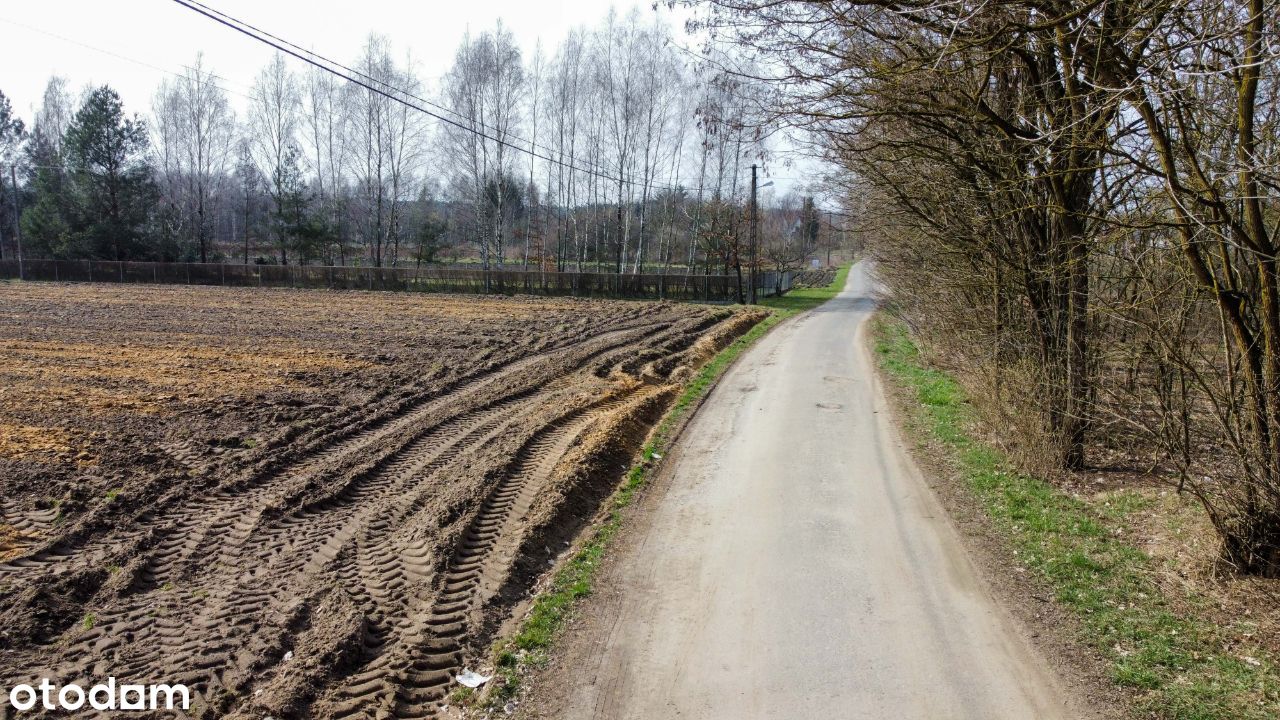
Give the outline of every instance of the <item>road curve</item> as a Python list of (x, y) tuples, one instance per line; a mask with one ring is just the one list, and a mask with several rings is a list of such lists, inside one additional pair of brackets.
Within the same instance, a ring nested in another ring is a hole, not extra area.
[(555, 718), (727, 720), (788, 718), (1029, 720), (1081, 717), (1057, 679), (986, 589), (945, 512), (903, 449), (889, 417), (859, 330), (875, 306), (866, 266), (858, 265), (838, 298), (767, 336), (732, 368), (691, 423), (666, 464), (666, 488), (623, 546), (599, 589), (603, 609), (589, 609), (567, 667), (560, 667)]

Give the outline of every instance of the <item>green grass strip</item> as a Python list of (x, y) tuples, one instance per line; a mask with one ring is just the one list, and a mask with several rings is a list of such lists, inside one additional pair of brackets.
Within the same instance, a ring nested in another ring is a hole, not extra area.
[[(665, 455), (673, 439), (671, 435), (685, 417), (710, 391), (718, 380), (741, 354), (783, 320), (818, 306), (836, 295), (843, 288), (850, 266), (840, 268), (832, 284), (824, 288), (797, 289), (780, 298), (768, 298), (760, 304), (771, 311), (768, 316), (722, 350), (690, 380), (662, 419), (641, 453), (641, 460), (629, 470), (624, 482), (611, 498), (611, 512), (586, 543), (556, 574), (549, 588), (535, 599), (530, 613), (514, 637), (499, 642), (496, 650), (497, 684), (488, 697), (491, 705), (501, 704), (515, 695), (519, 688), (520, 667), (545, 663), (547, 652), (575, 604), (591, 593), (598, 568), (623, 522), (623, 510), (631, 504), (640, 488), (647, 482), (658, 458)], [(455, 699), (464, 700), (466, 694), (459, 694)]]
[(848, 264), (839, 267), (832, 283), (824, 288), (800, 288), (792, 290), (782, 296), (765, 298), (761, 301), (761, 305), (783, 314), (787, 317), (816, 307), (837, 295), (844, 287), (848, 275), (852, 266)]
[(1044, 481), (1013, 471), (1000, 452), (973, 438), (973, 412), (960, 385), (950, 376), (927, 365), (902, 322), (880, 315), (875, 322), (876, 350), (881, 365), (893, 382), (912, 391), (919, 402), (908, 422), (917, 433), (940, 444), (997, 528), (1008, 540), (1020, 563), (1049, 582), (1059, 603), (1080, 619), (1084, 641), (1107, 657), (1115, 683), (1136, 690), (1138, 716), (1185, 720), (1262, 720), (1280, 717), (1280, 684), (1275, 661), (1258, 650), (1229, 649), (1228, 632), (1196, 618), (1195, 607), (1204, 600), (1193, 596), (1179, 606), (1191, 607), (1177, 612), (1152, 578), (1157, 569), (1148, 555), (1124, 539), (1125, 520), (1151, 505), (1149, 500), (1133, 492), (1109, 496), (1105, 508), (1069, 496)]

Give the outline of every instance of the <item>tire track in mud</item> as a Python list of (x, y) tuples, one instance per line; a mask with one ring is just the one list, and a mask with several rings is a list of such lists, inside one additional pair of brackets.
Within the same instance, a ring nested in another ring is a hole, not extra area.
[(595, 420), (628, 402), (631, 393), (573, 412), (538, 431), (520, 450), (510, 469), (488, 495), (462, 535), (437, 585), (437, 596), (401, 616), (396, 640), (371, 649), (374, 658), (334, 692), (333, 718), (434, 718), (462, 663), (464, 646), (463, 639), (476, 623), (486, 589), (492, 589), (514, 557), (520, 516), (528, 510), (537, 492), (543, 488), (567, 452)]
[[(265, 486), (250, 495), (227, 495), (232, 506), (222, 513), (234, 518), (227, 541), (222, 543), (216, 560), (225, 565), (246, 561), (260, 561), (264, 558), (239, 554), (256, 534), (266, 532), (269, 538), (298, 533), (308, 517), (354, 503), (370, 501), (388, 492), (401, 492), (405, 483), (391, 484), (388, 476), (380, 467), (382, 463), (392, 463), (392, 467), (410, 467), (412, 458), (439, 449), (443, 452), (421, 469), (424, 473), (434, 471), (461, 452), (484, 443), (466, 441), (479, 430), (511, 419), (504, 414), (549, 392), (569, 388), (583, 366), (602, 357), (625, 354), (634, 342), (659, 336), (669, 329), (669, 323), (659, 323), (605, 334), (562, 350), (567, 352), (602, 343), (570, 361), (568, 372), (542, 387), (524, 388), (477, 407), (463, 410), (434, 425), (419, 428), (416, 421), (448, 404), (466, 408), (470, 392), (541, 363), (551, 362), (556, 358), (532, 357), (506, 367), (498, 377), (479, 378), (460, 387), (436, 403), (411, 411), (354, 448), (332, 448), (325, 459), (310, 463), (317, 471), (294, 474), (300, 477), (334, 475), (342, 471), (342, 459), (356, 457), (380, 441), (399, 434), (380, 455), (327, 490), (328, 495), (314, 500), (298, 499), (298, 509), (274, 518), (267, 510), (270, 505), (293, 505), (289, 500), (271, 502), (270, 496), (279, 486)], [(182, 558), (169, 556), (148, 569), (150, 577), (143, 578), (143, 588), (159, 586), (180, 567)], [(187, 557), (200, 549), (211, 554), (215, 549), (194, 544), (190, 538), (217, 538), (225, 523), (213, 522), (201, 534), (177, 533), (176, 538), (189, 537), (181, 546), (188, 549)], [(275, 547), (270, 539), (259, 542), (259, 546)]]
[[(154, 512), (146, 526), (130, 534), (142, 554), (128, 573), (127, 589), (52, 645), (33, 648), (27, 666), (48, 665), (43, 675), (71, 683), (109, 676), (187, 684), (207, 717), (263, 717), (254, 697), (278, 691), (303, 710), (284, 717), (431, 717), (458, 673), (469, 636), (481, 630), (484, 603), (503, 585), (520, 549), (531, 504), (584, 431), (645, 388), (639, 361), (678, 352), (702, 335), (708, 324), (668, 320), (635, 324), (517, 360), (370, 423), (267, 477), (259, 477), (187, 503), (177, 519)], [(319, 621), (315, 609), (338, 596), (358, 618), (352, 655), (327, 667), (310, 691), (288, 686), (293, 667), (284, 655)], [(83, 553), (64, 564), (102, 562), (99, 554)]]
[[(129, 644), (144, 646), (110, 669), (116, 674), (132, 677), (150, 677), (170, 666), (184, 669), (180, 680), (204, 697), (206, 704), (212, 704), (220, 688), (233, 688), (249, 677), (261, 657), (272, 654), (271, 642), (258, 638), (260, 627), (275, 631), (282, 623), (272, 622), (272, 617), (288, 617), (293, 607), (290, 592), (320, 578), (366, 527), (374, 532), (386, 522), (376, 519), (386, 504), (378, 504), (379, 496), (394, 495), (406, 485), (429, 483), (431, 473), (447, 465), (454, 457), (482, 445), (494, 433), (526, 416), (511, 413), (516, 399), (468, 414), (411, 443), (364, 482), (346, 488), (333, 499), (288, 514), (257, 537), (243, 564), (254, 569), (224, 580), (222, 590), (175, 590), (173, 605), (189, 610), (149, 620), (145, 596), (119, 619), (103, 618), (98, 630), (82, 636), (68, 648), (72, 655), (105, 657), (115, 645), (113, 638), (123, 636)], [(98, 660), (99, 667), (75, 669), (69, 675), (103, 674), (108, 670), (106, 661)]]
[(0, 524), (7, 525), (17, 531), (20, 535), (29, 538), (35, 538), (50, 531), (54, 526), (59, 516), (59, 511), (56, 506), (41, 510), (30, 512), (21, 512), (8, 498), (0, 498)]
[(33, 512), (21, 512), (8, 498), (0, 498), (0, 558), (21, 555), (27, 548), (39, 541), (40, 537), (46, 534), (54, 527), (59, 515), (58, 507), (54, 507)]
[[(623, 338), (604, 350), (633, 342), (632, 334), (640, 335), (669, 326), (669, 322), (654, 322), (602, 333), (578, 342), (549, 349), (541, 353), (519, 359), (488, 372), (464, 380), (441, 394), (427, 398), (387, 417), (374, 420), (370, 426), (318, 449), (278, 472), (266, 474), (245, 486), (218, 490), (212, 495), (194, 499), (177, 511), (143, 513), (135, 527), (119, 535), (92, 539), (83, 548), (56, 547), (0, 564), (0, 581), (29, 577), (43, 573), (56, 573), (105, 564), (112, 550), (136, 545), (154, 531), (164, 532), (162, 554), (171, 561), (198, 528), (227, 532), (232, 542), (242, 541), (258, 519), (257, 515), (266, 505), (264, 498), (282, 484), (301, 481), (335, 465), (340, 459), (353, 456), (381, 439), (422, 421), (424, 417), (449, 405), (464, 404), (468, 394), (539, 364), (554, 362), (556, 357), (592, 344)], [(213, 513), (221, 522), (205, 523), (211, 503), (222, 507)], [(166, 524), (174, 514), (181, 518), (169, 528)], [(344, 428), (339, 428), (329, 435), (341, 435)]]
[[(221, 655), (221, 663), (234, 662), (233, 644), (206, 646), (202, 642), (221, 628), (251, 628), (271, 611), (286, 612), (279, 602), (291, 587), (306, 586), (306, 578), (319, 574), (354, 540), (358, 530), (367, 527), (370, 540), (386, 531), (373, 521), (379, 510), (378, 499), (405, 494), (408, 486), (428, 484), (432, 475), (458, 456), (485, 446), (499, 433), (545, 412), (542, 399), (567, 393), (571, 383), (566, 378), (553, 382), (539, 392), (522, 392), (494, 404), (466, 412), (429, 429), (385, 460), (385, 465), (357, 475), (329, 498), (302, 506), (264, 527), (260, 516), (246, 515), (230, 531), (230, 544), (214, 562), (219, 567), (254, 567), (248, 578), (233, 579), (220, 590), (173, 588), (177, 567), (173, 554), (197, 544), (183, 538), (201, 538), (218, 532), (193, 532), (194, 520), (187, 518), (178, 527), (189, 532), (173, 535), (175, 543), (162, 543), (156, 554), (159, 565), (147, 568), (139, 580), (144, 589), (170, 593), (176, 611), (162, 620), (155, 618), (152, 597), (143, 591), (133, 596), (122, 610), (95, 618), (95, 626), (69, 646), (69, 655), (101, 659), (60, 673), (68, 677), (104, 674), (108, 670), (140, 677), (162, 671), (167, 667), (195, 668), (198, 672), (182, 679), (195, 688), (227, 684), (222, 676), (207, 678), (202, 670), (218, 664), (210, 656)], [(124, 643), (136, 647), (154, 640), (150, 648), (111, 668), (109, 654)], [(576, 369), (599, 355), (614, 353), (614, 345), (581, 357)], [(389, 595), (399, 584), (384, 577), (373, 579), (373, 587), (385, 587)], [(395, 578), (399, 563), (374, 563)], [(250, 507), (263, 500), (255, 493), (236, 505)], [(214, 517), (205, 529), (224, 530), (224, 520)], [(407, 563), (410, 572), (423, 570), (422, 563)], [(247, 675), (253, 668), (239, 662), (238, 670)], [(384, 597), (381, 605), (396, 605), (395, 598)], [(662, 327), (640, 331), (647, 338)], [(521, 413), (516, 409), (524, 403), (533, 406)], [(275, 587), (261, 587), (266, 578)], [(179, 637), (197, 638), (184, 643)], [(429, 488), (419, 486), (418, 496)]]

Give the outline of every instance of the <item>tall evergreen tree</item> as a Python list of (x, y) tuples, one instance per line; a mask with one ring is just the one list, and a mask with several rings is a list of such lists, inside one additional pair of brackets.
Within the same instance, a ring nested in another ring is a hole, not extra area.
[(81, 256), (119, 260), (142, 259), (151, 255), (143, 241), (146, 225), (157, 198), (157, 191), (146, 157), (148, 138), (145, 123), (139, 119), (126, 117), (118, 94), (106, 85), (91, 91), (68, 128), (64, 144), (71, 181), (71, 219), (73, 252)]
[(276, 202), (271, 217), (272, 233), (279, 251), (281, 264), (289, 265), (289, 253), (294, 253), (296, 263), (305, 264), (321, 254), (325, 228), (313, 216), (311, 209), (312, 197), (300, 164), (300, 151), (296, 145), (290, 145), (285, 150), (282, 161), (275, 171), (271, 182)]
[(11, 178), (15, 175), (10, 170), (12, 164), (18, 161), (18, 149), (25, 135), (24, 123), (13, 114), (10, 100), (0, 91), (0, 259), (4, 258), (4, 239), (10, 237), (13, 233), (17, 220), (14, 216), (16, 186), (6, 184), (5, 175)]
[(25, 150), (27, 172), (26, 191), (30, 199), (22, 211), (20, 221), (24, 242), (24, 252), (31, 257), (60, 259), (72, 256), (69, 247), (71, 229), (68, 222), (69, 208), (65, 167), (61, 149), (62, 138), (53, 127), (38, 120)]

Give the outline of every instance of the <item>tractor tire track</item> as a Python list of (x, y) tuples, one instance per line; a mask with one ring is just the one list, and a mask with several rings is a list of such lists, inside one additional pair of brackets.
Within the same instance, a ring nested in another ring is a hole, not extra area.
[(482, 579), (511, 559), (497, 549), (499, 540), (518, 534), (514, 526), (570, 448), (594, 420), (627, 402), (630, 394), (571, 413), (538, 431), (521, 449), (509, 471), (490, 492), (458, 542), (437, 586), (438, 594), (420, 610), (402, 614), (398, 626), (389, 629), (399, 637), (385, 646), (365, 669), (353, 675), (336, 693), (334, 718), (433, 718), (460, 668), (465, 634), (476, 623), (482, 602)]
[[(69, 646), (73, 656), (102, 657), (119, 645), (111, 636), (124, 635), (130, 645), (144, 649), (122, 665), (123, 669), (140, 677), (161, 671), (167, 666), (202, 668), (211, 653), (232, 661), (230, 644), (212, 648), (181, 643), (177, 634), (201, 638), (220, 627), (253, 628), (271, 611), (286, 612), (282, 602), (290, 587), (301, 586), (320, 573), (366, 528), (365, 537), (371, 539), (386, 533), (387, 523), (376, 521), (382, 497), (404, 495), (412, 485), (418, 494), (429, 494), (433, 475), (459, 456), (486, 446), (496, 435), (539, 414), (549, 398), (568, 393), (564, 383), (553, 383), (544, 392), (519, 395), (484, 408), (466, 412), (429, 430), (391, 456), (376, 470), (361, 474), (330, 497), (303, 506), (265, 527), (258, 522), (246, 533), (247, 521), (242, 519), (232, 530), (232, 545), (212, 565), (231, 569), (233, 577), (193, 588), (174, 588), (171, 578), (176, 579), (173, 554), (194, 544), (190, 540), (157, 550), (158, 566), (149, 567), (140, 579), (149, 589), (159, 588), (176, 599), (174, 615), (161, 622), (147, 622), (142, 609), (151, 604), (151, 598), (141, 592), (120, 612), (95, 618), (95, 629)], [(382, 564), (389, 576), (374, 580), (372, 587), (397, 588), (398, 564)], [(197, 674), (186, 679), (199, 690), (223, 684), (222, 677), (207, 678)], [(215, 530), (226, 527), (222, 518), (215, 518), (208, 527)], [(251, 574), (236, 579), (243, 567), (255, 568)], [(380, 605), (395, 605), (395, 599), (384, 596)], [(80, 667), (68, 673), (80, 677), (88, 668)], [(274, 588), (262, 589), (263, 579), (269, 579)], [(188, 537), (199, 538), (211, 533), (190, 533)], [(190, 528), (194, 523), (186, 522), (179, 527)], [(532, 406), (521, 413), (520, 405)], [(363, 577), (369, 577), (367, 562)]]
[[(126, 532), (93, 539), (77, 549), (63, 545), (0, 566), (0, 580), (49, 578), (93, 568), (116, 588), (104, 603), (87, 603), (84, 622), (6, 662), (42, 669), (55, 682), (83, 684), (108, 676), (187, 685), (199, 709), (191, 717), (431, 717), (453, 682), (471, 638), (482, 630), (486, 601), (507, 579), (530, 529), (529, 508), (586, 430), (673, 370), (653, 361), (676, 357), (716, 325), (699, 316), (677, 320), (640, 317), (632, 324), (512, 361), (371, 419), (365, 414), (323, 435), (330, 440), (271, 471), (235, 478), (171, 511), (158, 505)], [(344, 636), (355, 642), (351, 653), (318, 668), (310, 690), (295, 688), (299, 665), (289, 660), (298, 643), (344, 642)], [(341, 606), (347, 635), (330, 635), (318, 608)], [(278, 696), (291, 703), (285, 713), (257, 702)]]
[[(222, 506), (222, 510), (213, 513), (222, 523), (216, 521), (205, 527), (210, 530), (230, 530), (228, 537), (234, 542), (243, 540), (257, 519), (254, 513), (265, 507), (264, 497), (282, 484), (299, 483), (362, 451), (380, 440), (421, 422), (423, 418), (448, 406), (463, 404), (468, 395), (508, 376), (517, 375), (540, 363), (553, 363), (556, 357), (594, 343), (609, 343), (616, 338), (623, 345), (631, 335), (665, 327), (668, 323), (659, 322), (602, 333), (580, 342), (552, 348), (538, 355), (532, 355), (463, 381), (441, 396), (434, 396), (375, 422), (370, 426), (302, 458), (296, 463), (278, 473), (264, 475), (248, 486), (215, 491), (214, 495), (194, 499), (180, 509), (167, 513), (145, 512), (134, 527), (118, 536), (92, 539), (83, 547), (58, 547), (0, 564), (0, 581), (28, 577), (42, 573), (61, 573), (80, 568), (104, 565), (113, 550), (136, 545), (151, 533), (159, 530), (166, 536), (158, 550), (163, 564), (174, 558), (190, 539), (199, 522), (210, 515), (209, 505)], [(154, 567), (144, 571), (153, 576), (157, 574)]]
[[(140, 594), (120, 613), (95, 618), (95, 627), (68, 646), (69, 656), (95, 659), (94, 663), (62, 668), (61, 676), (73, 681), (106, 671), (128, 677), (160, 677), (173, 667), (184, 669), (179, 679), (211, 705), (222, 688), (237, 688), (253, 671), (262, 657), (272, 655), (271, 641), (257, 637), (280, 627), (297, 605), (291, 589), (307, 586), (329, 572), (336, 559), (362, 534), (371, 537), (387, 531), (387, 522), (378, 518), (386, 506), (378, 500), (413, 485), (428, 493), (434, 474), (459, 456), (485, 446), (494, 435), (527, 420), (539, 411), (540, 403), (522, 413), (514, 408), (528, 398), (517, 398), (463, 415), (420, 437), (359, 483), (350, 484), (336, 496), (284, 516), (249, 544), (251, 551), (229, 566), (232, 575), (191, 588), (162, 587), (161, 593), (171, 594), (170, 611), (160, 618), (146, 609), (153, 604), (150, 597)], [(360, 581), (391, 592), (405, 584), (395, 582), (396, 567), (387, 568), (391, 577), (370, 578), (370, 568), (377, 560), (352, 561)], [(561, 390), (535, 395), (533, 399), (565, 393)], [(385, 560), (399, 564), (395, 556)]]

